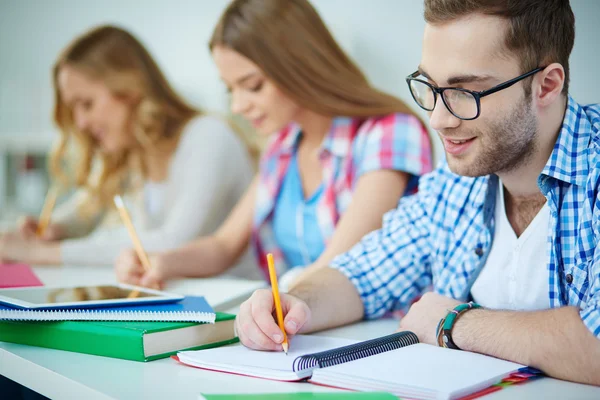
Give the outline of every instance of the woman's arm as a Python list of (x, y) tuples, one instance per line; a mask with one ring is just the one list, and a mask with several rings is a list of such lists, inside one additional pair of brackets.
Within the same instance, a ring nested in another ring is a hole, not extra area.
[(381, 227), (383, 215), (388, 211), (395, 208), (400, 198), (405, 191), (408, 181), (408, 175), (404, 172), (389, 170), (381, 170), (367, 173), (359, 178), (350, 204), (340, 219), (333, 235), (327, 247), (314, 264), (327, 265), (336, 256), (348, 250), (366, 234)]
[(347, 251), (365, 235), (370, 232), (381, 227), (383, 215), (388, 211), (395, 208), (400, 198), (405, 191), (408, 181), (408, 173), (392, 170), (378, 170), (366, 173), (359, 178), (349, 206), (340, 219), (328, 245), (319, 258), (303, 272), (301, 276), (306, 276), (318, 269), (326, 266), (338, 255)]
[(168, 265), (168, 277), (178, 276), (195, 277), (205, 277), (220, 274), (234, 265), (236, 261), (244, 252), (248, 246), (251, 235), (253, 214), (258, 178), (255, 178), (253, 183), (219, 229), (212, 235), (200, 238), (180, 248), (163, 253), (160, 257), (160, 264)]
[(200, 238), (179, 248), (162, 253), (156, 253), (150, 257), (152, 267), (151, 271), (144, 271), (137, 256), (133, 251), (129, 250), (123, 253), (117, 261), (115, 267), (118, 280), (150, 287), (160, 285), (166, 280), (177, 277), (206, 277), (219, 274), (233, 266), (236, 261), (244, 252), (250, 241), (256, 189), (258, 178), (256, 178), (225, 221), (215, 234)]
[(71, 239), (85, 236), (92, 232), (101, 220), (105, 210), (101, 209), (92, 210), (87, 208), (84, 213), (80, 211), (83, 204), (90, 203), (89, 194), (84, 190), (79, 190), (66, 201), (57, 208), (52, 215), (50, 226), (60, 232), (60, 237), (54, 238), (57, 240)]
[(30, 216), (22, 217), (17, 223), (17, 230), (21, 235), (23, 239), (39, 239), (47, 241), (56, 241), (83, 236), (89, 233), (97, 224), (102, 214), (102, 210), (97, 210), (89, 213), (84, 216), (79, 212), (80, 206), (88, 201), (88, 196), (82, 189), (63, 204), (58, 207), (52, 214), (49, 224), (44, 230), (42, 234), (38, 236), (38, 218)]
[(62, 244), (67, 238), (82, 235), (92, 230), (103, 213), (102, 210), (90, 210), (89, 214), (81, 215), (78, 208), (87, 200), (87, 194), (80, 190), (65, 203), (59, 207), (53, 215), (50, 225), (45, 230), (41, 237), (37, 237), (37, 220), (32, 218), (26, 218), (19, 222), (18, 231), (0, 234), (0, 260), (40, 265), (57, 265), (62, 263)]
[(338, 222), (334, 233), (327, 247), (320, 257), (301, 274), (307, 274), (329, 264), (336, 256), (348, 250), (366, 234), (381, 227), (383, 214), (388, 211), (395, 208), (401, 196), (406, 193), (412, 178), (431, 171), (431, 156), (429, 135), (416, 117), (402, 114), (391, 114), (368, 122), (368, 128), (362, 131), (354, 140), (354, 162), (357, 172), (357, 177), (351, 202)]

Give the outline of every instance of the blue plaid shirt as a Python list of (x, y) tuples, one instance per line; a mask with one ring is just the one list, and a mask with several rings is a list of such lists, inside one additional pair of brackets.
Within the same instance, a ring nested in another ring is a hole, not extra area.
[[(337, 257), (331, 265), (346, 275), (356, 287), (364, 304), (366, 318), (376, 318), (391, 310), (404, 309), (431, 287), (437, 293), (463, 301), (468, 299), (472, 285), (485, 265), (493, 241), (495, 201), (499, 178), (495, 175), (473, 178), (455, 175), (444, 162), (435, 171), (422, 177), (417, 195), (402, 198), (397, 208), (384, 215), (382, 228), (367, 235), (348, 252)], [(547, 199), (551, 214), (546, 255), (548, 262), (548, 307), (553, 308), (569, 305), (579, 307), (582, 321), (596, 337), (600, 337), (600, 199), (600, 105), (581, 106), (569, 97), (563, 124), (550, 158), (538, 179), (538, 186)]]

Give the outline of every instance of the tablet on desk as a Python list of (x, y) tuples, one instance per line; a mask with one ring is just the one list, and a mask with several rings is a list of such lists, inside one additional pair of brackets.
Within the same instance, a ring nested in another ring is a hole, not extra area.
[[(167, 303), (182, 300), (184, 296), (151, 289), (124, 284), (104, 284), (93, 286), (49, 287), (29, 287), (0, 289), (0, 303), (17, 308), (35, 309), (78, 308), (105, 307), (129, 305), (138, 305), (152, 303)], [(134, 293), (134, 298), (130, 296)]]

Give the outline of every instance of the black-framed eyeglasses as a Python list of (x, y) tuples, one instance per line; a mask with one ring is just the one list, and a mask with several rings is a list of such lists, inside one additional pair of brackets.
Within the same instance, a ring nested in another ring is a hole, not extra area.
[(423, 109), (427, 111), (433, 111), (436, 105), (437, 95), (440, 95), (444, 104), (450, 113), (461, 120), (472, 120), (479, 117), (481, 109), (480, 100), (481, 98), (505, 89), (526, 78), (545, 69), (545, 67), (539, 67), (535, 69), (517, 77), (497, 85), (487, 90), (481, 91), (472, 91), (467, 89), (452, 87), (437, 87), (428, 82), (418, 78), (421, 72), (417, 71), (405, 78), (412, 96), (416, 103)]

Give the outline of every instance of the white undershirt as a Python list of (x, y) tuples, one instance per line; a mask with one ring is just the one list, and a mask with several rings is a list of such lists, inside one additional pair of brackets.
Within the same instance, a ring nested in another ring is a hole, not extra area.
[(495, 232), (491, 250), (484, 267), (474, 284), (471, 291), (474, 301), (485, 307), (493, 309), (518, 310), (537, 310), (549, 308), (547, 242), (550, 211), (546, 202), (530, 224), (518, 239), (508, 220), (505, 207), (502, 181), (500, 181), (496, 199), (495, 216)]
[(144, 202), (148, 215), (152, 218), (157, 219), (161, 217), (161, 214), (164, 209), (164, 203), (167, 190), (168, 186), (165, 182), (161, 182), (147, 181), (144, 186), (143, 190)]

